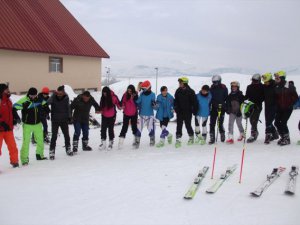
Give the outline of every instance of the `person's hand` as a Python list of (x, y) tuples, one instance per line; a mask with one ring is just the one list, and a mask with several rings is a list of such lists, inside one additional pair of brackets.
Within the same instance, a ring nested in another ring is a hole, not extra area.
[(13, 123), (14, 126), (18, 124), (21, 124), (21, 119), (19, 118), (14, 118)]
[(73, 124), (73, 122), (74, 122), (72, 117), (71, 116), (68, 120), (68, 124)]
[(97, 111), (94, 113), (98, 114), (101, 114), (101, 111)]

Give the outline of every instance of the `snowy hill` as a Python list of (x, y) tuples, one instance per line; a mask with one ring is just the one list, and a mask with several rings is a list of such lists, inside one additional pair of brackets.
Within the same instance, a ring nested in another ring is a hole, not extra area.
[[(160, 149), (149, 147), (149, 137), (144, 129), (140, 150), (133, 150), (131, 146), (133, 138), (129, 128), (123, 150), (101, 151), (97, 148), (100, 142), (100, 129), (90, 129), (90, 143), (95, 151), (89, 152), (82, 152), (71, 158), (65, 155), (63, 136), (58, 137), (56, 161), (35, 161), (35, 147), (31, 145), (30, 154), (30, 166), (16, 169), (10, 168), (8, 152), (5, 143), (2, 149), (2, 157), (0, 157), (0, 200), (0, 225), (49, 225), (57, 224), (86, 225), (107, 224), (111, 225), (128, 224), (214, 225), (298, 225), (300, 220), (299, 207), (300, 197), (300, 189), (297, 187), (295, 196), (288, 196), (283, 193), (289, 176), (287, 171), (267, 190), (261, 198), (253, 198), (248, 194), (266, 179), (266, 175), (275, 167), (284, 166), (289, 170), (291, 165), (300, 165), (300, 147), (295, 144), (300, 137), (297, 127), (300, 116), (300, 109), (293, 112), (289, 122), (292, 144), (286, 147), (278, 147), (275, 142), (267, 146), (263, 144), (264, 136), (264, 115), (261, 115), (262, 124), (258, 124), (260, 134), (256, 143), (246, 145), (246, 150), (243, 181), (240, 185), (238, 181), (239, 168), (224, 184), (217, 193), (208, 196), (205, 192), (228, 166), (240, 163), (242, 148), (242, 143), (236, 143), (230, 146), (223, 143), (218, 144), (215, 173), (215, 180), (210, 179), (211, 168), (214, 146), (206, 145), (202, 146), (198, 145), (188, 146), (184, 143), (182, 149), (175, 149), (174, 145), (168, 145), (164, 148)], [(193, 200), (184, 200), (183, 197), (197, 173), (204, 166), (211, 167)], [(227, 86), (233, 80), (240, 81), (243, 92), (250, 81), (250, 75), (232, 74), (222, 74), (223, 81)], [(137, 84), (141, 79), (133, 78), (124, 80), (110, 86), (120, 98), (129, 83)], [(170, 93), (174, 93), (178, 85), (177, 77), (164, 77), (159, 79), (158, 86), (165, 85), (169, 87)], [(197, 93), (203, 84), (210, 84), (210, 77), (190, 77), (190, 85)], [(18, 147), (21, 148), (22, 128), (15, 129)], [(288, 76), (288, 80), (293, 80), (300, 91), (300, 76)], [(116, 125), (115, 130), (116, 138), (119, 134), (121, 127)], [(176, 124), (170, 123), (170, 130), (175, 133)], [(156, 138), (159, 138), (161, 128), (157, 127)], [(187, 136), (184, 128), (183, 142), (187, 142)], [(95, 98), (99, 101), (100, 93), (94, 93)], [(122, 119), (122, 113), (118, 111), (118, 120)], [(68, 94), (73, 96), (72, 89), (67, 89)], [(155, 92), (155, 79), (150, 79), (153, 85)], [(70, 125), (70, 135), (75, 131)], [(227, 131), (227, 115), (224, 124)], [(44, 153), (48, 155), (48, 145)], [(20, 96), (13, 96), (14, 101)]]

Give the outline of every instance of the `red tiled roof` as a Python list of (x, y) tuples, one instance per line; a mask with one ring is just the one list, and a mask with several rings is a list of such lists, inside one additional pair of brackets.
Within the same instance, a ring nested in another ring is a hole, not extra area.
[(68, 55), (85, 56), (105, 58), (109, 58), (109, 56), (97, 43), (63, 5), (59, 0), (0, 0), (0, 49), (5, 49), (32, 52), (36, 52), (57, 54)]

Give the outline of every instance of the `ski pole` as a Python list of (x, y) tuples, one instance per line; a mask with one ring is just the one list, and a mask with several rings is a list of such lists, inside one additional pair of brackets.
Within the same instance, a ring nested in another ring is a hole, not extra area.
[(217, 150), (218, 134), (219, 129), (220, 125), (220, 119), (222, 107), (222, 104), (219, 104), (218, 107), (218, 112), (217, 127), (217, 131), (215, 144), (214, 151), (213, 163), (212, 170), (211, 179), (213, 179), (215, 167), (216, 156)]
[(248, 118), (246, 118), (246, 123), (244, 132), (244, 136), (243, 149), (242, 154), (241, 165), (240, 170), (239, 183), (241, 183), (242, 177), (243, 168), (244, 162), (245, 149), (246, 145), (246, 138), (247, 130)]

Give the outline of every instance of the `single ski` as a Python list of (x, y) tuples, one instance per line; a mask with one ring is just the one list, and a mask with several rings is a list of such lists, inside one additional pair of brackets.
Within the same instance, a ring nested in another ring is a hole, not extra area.
[(229, 167), (227, 168), (225, 173), (223, 175), (222, 173), (220, 177), (208, 190), (207, 188), (206, 193), (210, 193), (212, 194), (216, 192), (228, 178), (233, 174), (237, 167), (237, 164), (235, 164), (231, 167)]
[(184, 197), (184, 199), (193, 199), (193, 198), (195, 195), (202, 181), (205, 177), (206, 174), (209, 169), (209, 167), (208, 166), (204, 166), (199, 172), (193, 183), (187, 192)]
[(288, 183), (285, 190), (285, 194), (292, 195), (294, 195), (296, 187), (296, 179), (299, 172), (299, 167), (295, 166), (293, 166), (292, 165), (291, 170), (289, 173), (289, 178)]
[(260, 197), (265, 190), (284, 172), (286, 168), (282, 167), (277, 167), (279, 168), (274, 168), (271, 174), (267, 175), (267, 179), (254, 191), (250, 193), (252, 196), (256, 197)]

